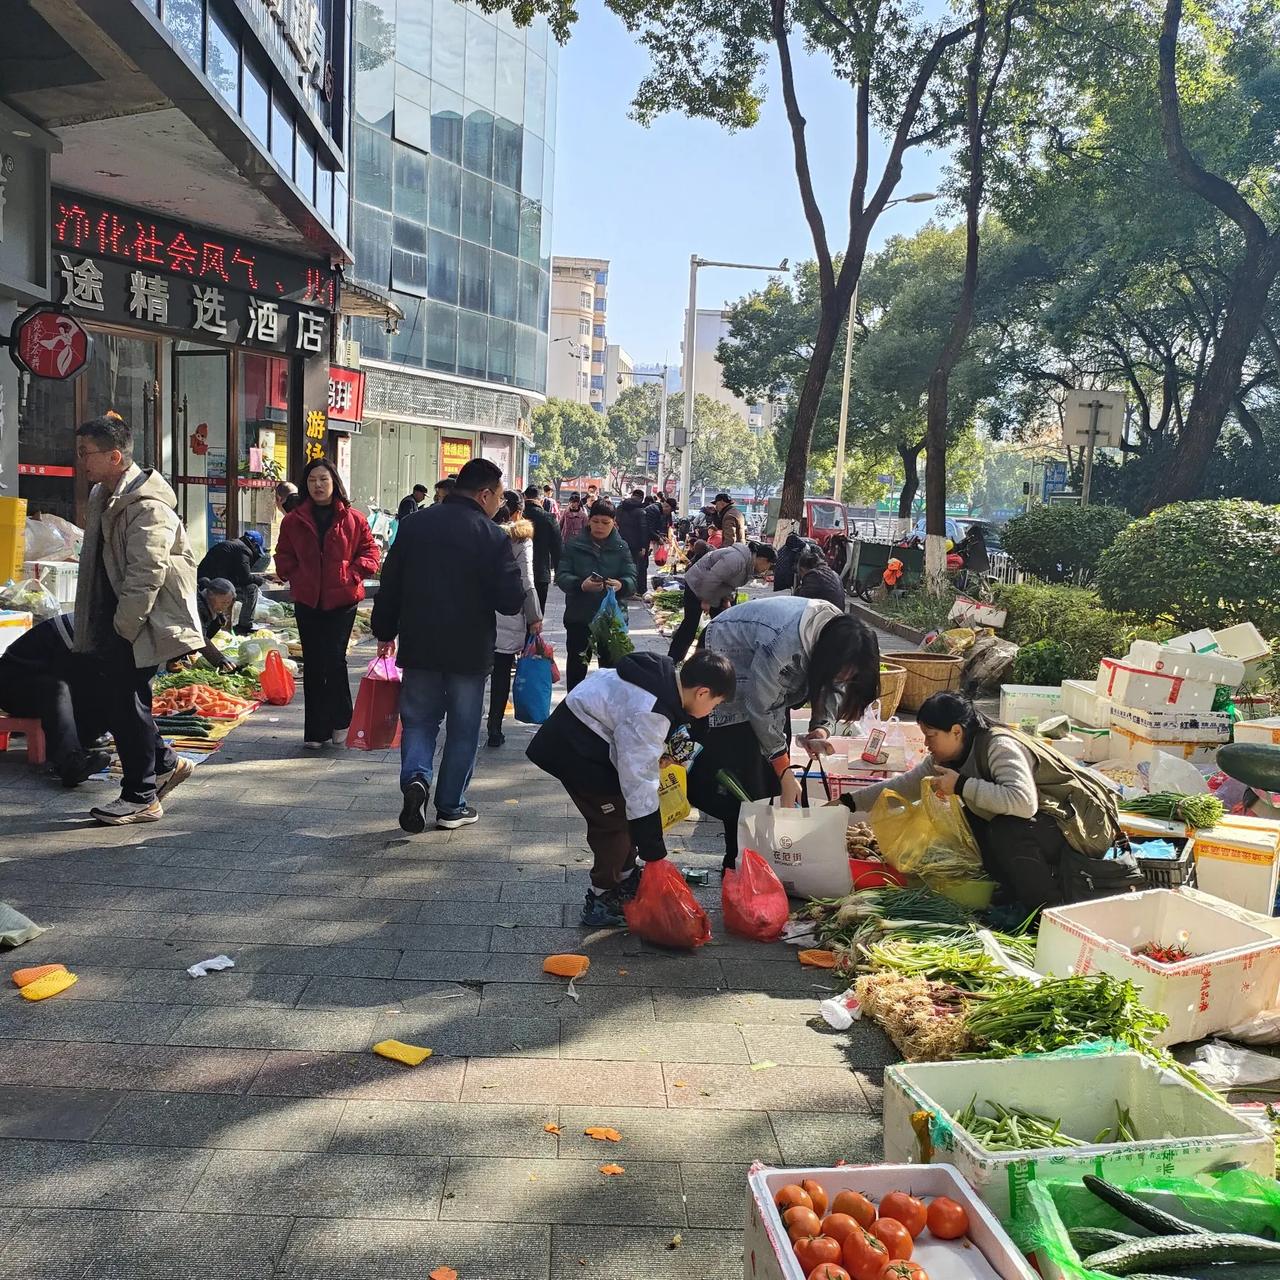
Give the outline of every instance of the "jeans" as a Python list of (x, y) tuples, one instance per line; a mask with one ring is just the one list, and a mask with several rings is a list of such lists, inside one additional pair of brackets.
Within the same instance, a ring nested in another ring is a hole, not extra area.
[(94, 653), (102, 676), (92, 696), (113, 738), (122, 768), (122, 798), (133, 803), (149, 803), (156, 799), (156, 775), (176, 767), (177, 756), (165, 743), (153, 719), (151, 683), (156, 668), (137, 669), (134, 665), (132, 646), (121, 638), (106, 651)]
[(436, 795), (436, 810), (443, 818), (459, 815), (466, 807), (466, 791), (473, 774), (484, 707), (485, 674), (454, 674), (418, 668), (405, 668), (402, 673), (400, 711), (402, 735), (400, 780), (402, 789), (415, 779), (432, 784), (435, 749), (442, 721), (447, 726)]
[(1059, 905), (1064, 899), (1058, 872), (1063, 852), (1068, 847), (1060, 829), (1049, 815), (1041, 812), (1030, 819), (1001, 814), (986, 820), (965, 809), (965, 816), (981, 852), (986, 874), (1001, 886), (1003, 898), (1017, 904), (1020, 911), (1031, 911)]
[(495, 652), (493, 669), (490, 679), (490, 691), (487, 729), (490, 736), (501, 734), (507, 703), (510, 697), (514, 664), (517, 655)]
[(650, 551), (648, 545), (640, 550), (632, 550), (632, 557), (636, 572), (636, 584), (635, 597), (644, 597), (648, 590), (648, 576)]
[(237, 591), (236, 595), (241, 605), (241, 609), (235, 629), (236, 634), (249, 635), (254, 629), (254, 618), (260, 594), (260, 587), (255, 583), (248, 583)]
[(322, 742), (350, 726), (353, 710), (346, 652), (356, 612), (355, 606), (331, 610), (321, 610), (297, 603), (295, 613), (302, 650), (304, 709), (304, 740), (310, 742)]

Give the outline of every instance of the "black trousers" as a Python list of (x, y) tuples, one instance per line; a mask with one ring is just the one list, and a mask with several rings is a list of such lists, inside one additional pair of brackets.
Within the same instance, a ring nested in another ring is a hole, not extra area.
[(322, 742), (350, 725), (353, 709), (346, 654), (356, 612), (355, 606), (331, 610), (320, 610), (297, 603), (295, 613), (302, 650), (304, 705), (304, 740), (311, 742)]
[(14, 716), (39, 719), (46, 737), (47, 758), (59, 770), (82, 748), (82, 729), (89, 734), (89, 724), (77, 724), (77, 708), (70, 681), (55, 674), (11, 673), (0, 672), (0, 708)]
[[(684, 659), (697, 633), (703, 614), (702, 602), (697, 595), (686, 586), (683, 599), (684, 613), (682, 620), (673, 634), (668, 656), (677, 663)], [(722, 606), (716, 605), (709, 610), (708, 618), (715, 618), (725, 610)]]
[(156, 773), (168, 772), (176, 766), (177, 756), (164, 741), (153, 719), (151, 682), (156, 668), (135, 668), (132, 646), (119, 637), (106, 651), (93, 653), (102, 676), (94, 685), (92, 698), (104, 724), (113, 737), (122, 768), (122, 798), (135, 803), (148, 803), (156, 798)]
[(260, 594), (260, 587), (254, 583), (250, 583), (237, 590), (236, 595), (241, 604), (241, 608), (235, 631), (239, 634), (250, 634), (254, 629), (254, 618)]
[(547, 581), (535, 581), (535, 592), (539, 602), (540, 610), (545, 618), (546, 606), (546, 601), (551, 583), (548, 579)]
[[(586, 650), (589, 642), (588, 623), (565, 623), (567, 652), (566, 671), (566, 689), (571, 690), (587, 676), (589, 664), (582, 656)], [(616, 665), (608, 656), (596, 654), (598, 666), (603, 669), (611, 668)]]
[(1059, 874), (1059, 868), (1066, 841), (1056, 823), (1044, 813), (1027, 820), (1005, 814), (984, 820), (966, 810), (966, 818), (978, 844), (987, 875), (1002, 887), (1004, 898), (1029, 912), (1062, 903), (1063, 895)]
[(501, 732), (507, 703), (510, 696), (513, 670), (517, 655), (495, 652), (493, 656), (493, 667), (490, 679), (490, 692), (487, 729), (489, 735), (493, 736)]
[(692, 736), (703, 745), (688, 775), (688, 796), (691, 806), (722, 820), (724, 826), (725, 866), (734, 866), (739, 852), (737, 830), (741, 802), (717, 781), (716, 774), (722, 770), (731, 775), (750, 799), (766, 799), (780, 794), (780, 782), (762, 751), (752, 726), (747, 722), (715, 728), (696, 728)]
[(641, 597), (648, 592), (648, 576), (650, 552), (648, 546), (640, 550), (632, 550), (632, 557), (636, 572), (636, 595)]

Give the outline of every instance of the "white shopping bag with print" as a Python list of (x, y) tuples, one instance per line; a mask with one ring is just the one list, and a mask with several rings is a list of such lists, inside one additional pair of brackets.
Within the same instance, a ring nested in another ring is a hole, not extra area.
[(738, 824), (738, 849), (754, 848), (768, 861), (790, 896), (802, 898), (842, 896), (852, 891), (853, 885), (846, 845), (849, 810), (842, 805), (813, 808), (783, 808), (767, 799), (743, 803)]

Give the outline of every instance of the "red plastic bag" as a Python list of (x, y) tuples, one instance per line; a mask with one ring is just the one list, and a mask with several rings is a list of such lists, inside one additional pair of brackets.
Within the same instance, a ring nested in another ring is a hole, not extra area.
[(654, 553), (653, 559), (656, 566), (661, 567), (666, 565), (668, 558), (668, 550), (665, 544), (658, 546)]
[(711, 939), (711, 931), (708, 917), (694, 897), (677, 868), (667, 858), (644, 863), (637, 895), (622, 906), (629, 930), (645, 941), (664, 946), (686, 949), (695, 949)]
[(725, 870), (722, 882), (722, 905), (725, 927), (731, 933), (762, 942), (771, 942), (779, 938), (789, 917), (789, 904), (786, 892), (775, 872), (758, 852), (747, 848), (741, 854), (736, 868)]
[(346, 746), (367, 750), (382, 750), (396, 746), (399, 734), (399, 720), (400, 672), (392, 658), (380, 658), (370, 663), (365, 675), (361, 680), (346, 741)]
[(260, 685), (264, 698), (269, 704), (282, 706), (291, 703), (297, 688), (293, 674), (285, 667), (279, 651), (273, 649), (268, 653), (263, 672), (260, 678)]

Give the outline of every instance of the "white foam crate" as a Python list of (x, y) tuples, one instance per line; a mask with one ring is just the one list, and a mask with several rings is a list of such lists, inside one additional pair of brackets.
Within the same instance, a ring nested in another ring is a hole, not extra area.
[[(1032, 1057), (898, 1065), (886, 1068), (884, 1090), (885, 1159), (891, 1162), (921, 1161), (920, 1141), (911, 1117), (918, 1111), (930, 1113), (933, 1159), (952, 1165), (1003, 1222), (1025, 1209), (1025, 1186), (1032, 1180), (1077, 1178), (1088, 1171), (1120, 1186), (1140, 1176), (1192, 1176), (1218, 1164), (1238, 1162), (1268, 1177), (1274, 1174), (1275, 1142), (1222, 1104), (1142, 1054), (1126, 1052), (1075, 1057)], [(1090, 1143), (1078, 1148), (1029, 1149), (1021, 1152), (989, 1152), (952, 1121), (976, 1096), (980, 1104), (988, 1099), (1062, 1121), (1063, 1130), (1085, 1140), (1115, 1123), (1117, 1103), (1129, 1109), (1139, 1140), (1130, 1144)]]
[(1108, 741), (1109, 758), (1134, 766), (1153, 761), (1157, 752), (1163, 752), (1202, 768), (1214, 766), (1219, 744), (1188, 741), (1166, 738), (1149, 738), (1139, 732), (1124, 725), (1113, 722)]
[(805, 1280), (773, 1199), (783, 1186), (811, 1179), (823, 1185), (832, 1200), (840, 1190), (855, 1189), (876, 1203), (892, 1190), (905, 1190), (927, 1200), (944, 1195), (963, 1205), (970, 1216), (969, 1248), (958, 1242), (937, 1241), (925, 1232), (916, 1240), (913, 1255), (933, 1280), (1035, 1280), (1035, 1273), (993, 1215), (955, 1169), (945, 1164), (925, 1166), (911, 1165), (842, 1166), (829, 1168), (774, 1169), (757, 1163), (750, 1168), (747, 1181), (747, 1215), (743, 1254), (743, 1280)]
[(1110, 700), (1099, 693), (1096, 681), (1068, 680), (1061, 685), (1062, 698), (1061, 709), (1075, 724), (1104, 728), (1109, 725)]
[(1192, 653), (1206, 653), (1218, 651), (1219, 645), (1212, 630), (1205, 628), (1180, 635), (1172, 638), (1166, 642), (1169, 648)]
[(1095, 687), (1099, 696), (1120, 705), (1155, 709), (1176, 708), (1189, 711), (1211, 711), (1217, 688), (1215, 684), (1190, 679), (1177, 675), (1149, 670), (1126, 659), (1105, 658), (1101, 661)]
[(7, 648), (29, 630), (33, 624), (33, 615), (29, 611), (13, 610), (0, 610), (0, 653), (4, 652)]
[(1239, 742), (1246, 742), (1280, 746), (1280, 717), (1273, 716), (1250, 721), (1238, 721), (1234, 728), (1234, 741)]
[(37, 579), (48, 590), (54, 595), (59, 604), (69, 608), (74, 606), (78, 579), (78, 561), (31, 561), (24, 563), (24, 571), (29, 577)]
[(1223, 744), (1230, 740), (1233, 721), (1229, 712), (1191, 711), (1180, 708), (1158, 710), (1112, 704), (1109, 714), (1111, 725), (1120, 727), (1153, 741), (1189, 742)]
[(1280, 822), (1262, 816), (1226, 815), (1217, 826), (1196, 830), (1192, 843), (1199, 890), (1264, 917), (1272, 917), (1280, 874)]
[(1062, 713), (1062, 692), (1059, 686), (1041, 686), (1006, 684), (1001, 687), (999, 719), (1002, 723), (1016, 726), (1023, 718), (1034, 717), (1038, 722)]
[[(1169, 1017), (1169, 1027), (1154, 1038), (1157, 1045), (1173, 1045), (1196, 1040), (1229, 1028), (1275, 1006), (1280, 996), (1280, 939), (1246, 918), (1250, 914), (1203, 893), (1192, 896), (1181, 891), (1157, 889), (1047, 909), (1042, 916), (1036, 945), (1036, 971), (1061, 977), (1102, 972), (1134, 982), (1146, 1006)], [(1171, 946), (1186, 934), (1186, 948), (1197, 955), (1181, 964), (1163, 965), (1134, 953), (1150, 941)]]
[(1145, 669), (1190, 680), (1235, 688), (1245, 681), (1244, 663), (1221, 652), (1211, 653), (1189, 653), (1161, 645), (1153, 641), (1136, 640), (1131, 645), (1128, 657), (1129, 661)]
[(1252, 680), (1260, 673), (1262, 665), (1270, 657), (1270, 645), (1253, 623), (1245, 622), (1214, 631), (1213, 637), (1221, 653), (1240, 660), (1245, 666), (1246, 680)]

